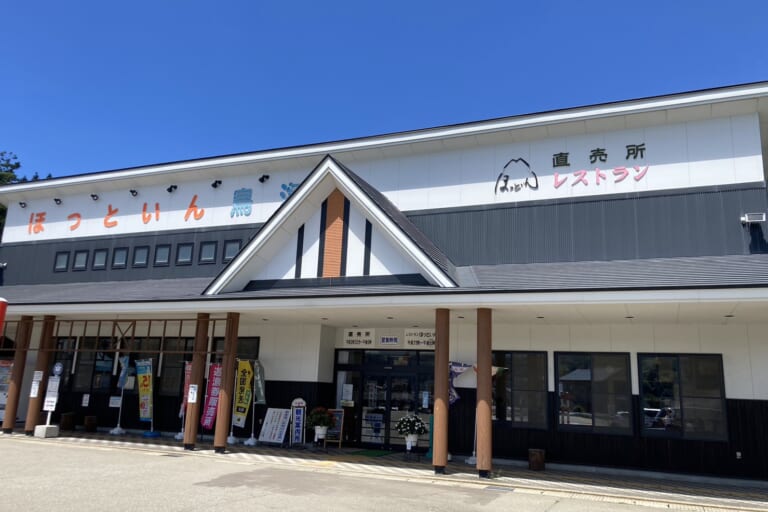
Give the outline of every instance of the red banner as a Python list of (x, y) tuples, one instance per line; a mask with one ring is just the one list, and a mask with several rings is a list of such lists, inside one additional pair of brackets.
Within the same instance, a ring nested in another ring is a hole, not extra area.
[(215, 421), (218, 405), (219, 396), (221, 384), (222, 370), (222, 365), (218, 363), (211, 363), (209, 371), (209, 375), (203, 415), (201, 419), (201, 425), (206, 429), (212, 429)]

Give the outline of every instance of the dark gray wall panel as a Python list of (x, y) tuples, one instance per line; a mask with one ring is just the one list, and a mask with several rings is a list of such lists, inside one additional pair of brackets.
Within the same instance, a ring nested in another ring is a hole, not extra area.
[[(208, 277), (215, 277), (225, 266), (222, 260), (223, 243), (228, 240), (241, 240), (242, 247), (257, 233), (260, 226), (252, 225), (245, 227), (179, 231), (134, 235), (80, 239), (72, 239), (4, 245), (0, 249), (0, 263), (7, 263), (0, 273), (3, 285), (120, 281)], [(70, 269), (74, 251), (85, 250), (89, 251), (88, 270), (82, 271), (53, 272), (54, 259), (57, 252), (66, 251), (70, 253)], [(200, 243), (206, 241), (217, 241), (217, 262), (209, 264), (198, 264)], [(194, 243), (193, 265), (175, 265), (176, 246), (180, 243)], [(150, 261), (146, 268), (131, 268), (132, 248), (147, 245), (150, 249)], [(155, 246), (164, 244), (171, 244), (171, 265), (156, 267), (153, 264)], [(129, 247), (129, 262), (127, 267), (122, 269), (111, 269), (111, 261), (114, 248)], [(109, 249), (107, 269), (102, 270), (91, 270), (94, 249)]]
[(768, 224), (743, 227), (739, 219), (745, 212), (765, 212), (768, 208), (764, 183), (736, 187), (714, 187), (683, 191), (626, 194), (594, 199), (581, 199), (554, 201), (410, 212), (408, 217), (456, 266), (579, 261), (593, 261), (729, 255), (764, 253), (768, 248), (764, 233)]

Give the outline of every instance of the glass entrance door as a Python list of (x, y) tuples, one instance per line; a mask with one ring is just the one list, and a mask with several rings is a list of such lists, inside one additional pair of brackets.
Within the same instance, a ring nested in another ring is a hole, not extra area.
[(416, 375), (389, 375), (373, 374), (365, 376), (363, 386), (361, 439), (362, 443), (375, 445), (386, 448), (392, 445), (405, 445), (404, 438), (397, 433), (394, 427), (399, 419), (411, 411), (415, 411), (421, 405), (417, 403)]

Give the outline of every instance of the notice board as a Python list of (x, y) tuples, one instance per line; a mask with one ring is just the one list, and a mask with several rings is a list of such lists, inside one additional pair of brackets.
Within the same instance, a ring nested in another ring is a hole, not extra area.
[(291, 409), (284, 409), (268, 408), (258, 439), (259, 442), (282, 444), (291, 418)]
[(330, 443), (338, 443), (338, 447), (341, 448), (342, 439), (344, 416), (344, 409), (329, 409), (329, 413), (335, 418), (334, 426), (329, 428), (326, 435), (324, 446), (326, 446)]

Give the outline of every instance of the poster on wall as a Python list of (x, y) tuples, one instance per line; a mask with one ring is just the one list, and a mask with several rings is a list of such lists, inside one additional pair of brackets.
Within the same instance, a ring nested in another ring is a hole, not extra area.
[(405, 346), (411, 348), (430, 349), (434, 349), (435, 341), (435, 329), (422, 329), (412, 328), (405, 330), (404, 338), (405, 340)]
[(351, 347), (366, 347), (373, 346), (375, 337), (375, 329), (371, 328), (346, 328), (344, 331), (344, 345)]

